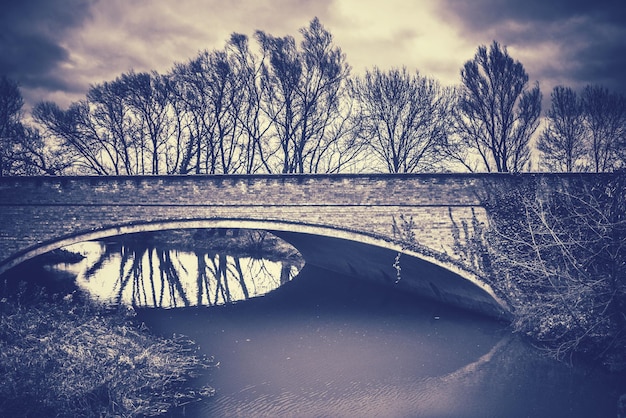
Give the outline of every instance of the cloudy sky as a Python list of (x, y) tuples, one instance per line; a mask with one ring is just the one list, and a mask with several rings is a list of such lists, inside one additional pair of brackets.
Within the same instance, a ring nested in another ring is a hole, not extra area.
[(626, 3), (622, 0), (381, 0), (33, 0), (0, 0), (0, 73), (18, 82), (28, 105), (41, 100), (53, 100), (63, 107), (84, 97), (89, 85), (111, 80), (129, 70), (168, 72), (175, 62), (183, 62), (195, 56), (200, 50), (222, 48), (232, 31), (252, 36), (257, 28), (276, 36), (292, 35), (298, 39), (298, 29), (305, 26), (316, 16), (334, 36), (335, 42), (346, 54), (354, 74), (362, 74), (366, 68), (404, 66), (435, 78), (447, 85), (458, 83), (461, 65), (473, 57), (479, 45), (489, 45), (494, 39), (506, 46), (511, 56), (523, 63), (532, 81), (538, 81), (545, 98), (556, 84), (578, 88), (592, 82), (626, 94)]

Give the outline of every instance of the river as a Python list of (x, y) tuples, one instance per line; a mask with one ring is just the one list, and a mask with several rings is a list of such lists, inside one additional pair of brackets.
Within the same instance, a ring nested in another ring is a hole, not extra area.
[(541, 352), (516, 336), (511, 335), (506, 324), (397, 291), (393, 286), (385, 287), (292, 261), (268, 260), (204, 250), (194, 250), (119, 242), (115, 243), (86, 242), (71, 249), (87, 256), (79, 263), (52, 266), (54, 270), (72, 273), (78, 289), (102, 303), (134, 305), (138, 319), (152, 331), (163, 335), (184, 334), (197, 342), (203, 353), (214, 357), (219, 364), (202, 381), (216, 389), (216, 396), (185, 409), (186, 416), (199, 417), (495, 417), (616, 417), (618, 397), (626, 391), (626, 384), (603, 370), (581, 365), (572, 367), (542, 356)]

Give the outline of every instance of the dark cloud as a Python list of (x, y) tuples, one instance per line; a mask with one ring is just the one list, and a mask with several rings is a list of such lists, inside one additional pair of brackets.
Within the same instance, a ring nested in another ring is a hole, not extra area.
[(10, 0), (0, 3), (0, 72), (27, 88), (43, 88), (52, 90), (63, 89), (68, 87), (59, 74), (58, 67), (69, 59), (69, 53), (63, 46), (63, 40), (68, 31), (81, 25), (89, 16), (90, 7), (96, 0), (25, 0), (19, 1)]
[(223, 46), (231, 32), (236, 31), (251, 35), (257, 28), (278, 35), (297, 34), (297, 29), (322, 12), (320, 18), (327, 17), (326, 11), (333, 0), (270, 0), (266, 1), (234, 0), (115, 0), (0, 0), (0, 74), (6, 75), (20, 84), (23, 95), (28, 103), (44, 100), (61, 101), (64, 106), (84, 95), (89, 85), (111, 79), (124, 72), (133, 69), (139, 71), (167, 71), (175, 62), (186, 61), (200, 50)]
[(448, 11), (457, 15), (463, 19), (464, 24), (475, 29), (510, 19), (521, 21), (540, 22), (548, 22), (579, 17), (589, 18), (606, 23), (623, 24), (626, 16), (626, 10), (622, 0), (527, 0), (523, 2), (514, 0), (475, 0), (470, 2), (465, 0), (444, 0)]
[(547, 44), (555, 45), (552, 55), (538, 56), (528, 64), (520, 59), (527, 68), (532, 67), (531, 77), (539, 80), (548, 79), (548, 85), (563, 84), (578, 88), (587, 84), (601, 84), (609, 88), (626, 94), (626, 6), (622, 0), (527, 0), (523, 2), (515, 0), (477, 0), (470, 2), (462, 0), (446, 0), (440, 11), (448, 20), (452, 20), (484, 45), (491, 38), (532, 56), (533, 49), (540, 50)]
[[(222, 48), (232, 31), (252, 35), (257, 28), (277, 36), (292, 35), (298, 38), (298, 30), (316, 16), (336, 37), (338, 43), (348, 55), (349, 62), (360, 69), (375, 66), (406, 65), (417, 68), (428, 75), (458, 82), (458, 74), (464, 60), (472, 57), (472, 46), (488, 44), (494, 39), (509, 47), (512, 56), (523, 63), (533, 81), (538, 80), (546, 97), (554, 85), (562, 84), (578, 88), (593, 82), (626, 93), (626, 7), (620, 6), (623, 1), (589, 0), (430, 0), (421, 2), (334, 0), (116, 0), (0, 0), (0, 72), (19, 82), (27, 102), (42, 100), (62, 101), (64, 105), (80, 98), (91, 84), (109, 80), (126, 71), (168, 71), (175, 62), (184, 62), (203, 49)], [(432, 7), (437, 7), (438, 16), (433, 17)]]

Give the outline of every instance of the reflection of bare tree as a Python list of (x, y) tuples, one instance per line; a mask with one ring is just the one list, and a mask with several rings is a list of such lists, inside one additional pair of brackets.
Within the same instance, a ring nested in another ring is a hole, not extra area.
[(292, 279), (298, 271), (290, 262), (280, 262), (228, 255), (223, 253), (187, 252), (158, 248), (151, 242), (131, 241), (123, 243), (107, 243), (98, 260), (88, 268), (86, 276), (92, 281), (101, 275), (110, 274), (110, 266), (119, 261), (115, 279), (106, 278), (105, 299), (114, 304), (128, 303), (138, 307), (166, 307), (211, 306), (231, 303), (267, 293)]
[(196, 290), (197, 288), (196, 304), (199, 306), (203, 304), (203, 296), (204, 294), (208, 295), (209, 287), (209, 281), (206, 272), (207, 267), (205, 258), (204, 254), (196, 253), (196, 257), (198, 269), (197, 268)]
[(283, 263), (281, 268), (280, 279), (280, 285), (284, 284), (291, 280), (292, 276), (292, 265), (285, 263)]
[(233, 261), (233, 265), (235, 270), (236, 276), (237, 277), (243, 293), (244, 295), (244, 299), (248, 299), (249, 298), (249, 294), (244, 277), (244, 274), (242, 269), (241, 266), (240, 258), (234, 256)]
[[(214, 282), (214, 288), (213, 299), (210, 298), (209, 287), (207, 284), (207, 292), (208, 304), (209, 306), (233, 302), (233, 294), (235, 290), (230, 288), (231, 284), (235, 284), (239, 285), (238, 292), (241, 291), (243, 301), (250, 297), (246, 281), (248, 274), (244, 274), (239, 257), (227, 256), (218, 252), (212, 257), (208, 254), (204, 255), (202, 267), (198, 265), (199, 274), (203, 274), (206, 278), (207, 283)], [(265, 260), (258, 260), (263, 263)], [(205, 262), (208, 258), (209, 263)]]
[(86, 271), (85, 276), (89, 277), (93, 275), (103, 267), (113, 257), (117, 254), (119, 254), (121, 250), (120, 246), (114, 245), (105, 245), (104, 250), (100, 255), (99, 259)]
[(190, 303), (186, 295), (186, 292), (180, 278), (178, 269), (176, 269), (172, 260), (172, 251), (168, 250), (155, 250), (159, 258), (160, 276), (162, 283), (162, 289), (166, 284), (169, 291), (170, 299), (172, 300), (174, 307), (178, 306), (177, 302), (180, 297), (183, 306), (190, 306)]
[[(135, 293), (139, 286), (134, 284), (143, 277), (142, 270), (141, 258), (136, 255), (140, 254), (137, 248), (121, 246), (121, 252), (122, 258), (120, 264), (118, 281), (119, 279), (119, 290), (117, 294), (115, 302), (118, 304), (121, 303), (123, 289), (125, 289), (129, 282), (133, 284), (132, 288), (133, 292), (133, 300), (135, 297)], [(125, 268), (126, 264), (131, 264), (130, 269), (128, 269), (128, 273), (125, 273)]]

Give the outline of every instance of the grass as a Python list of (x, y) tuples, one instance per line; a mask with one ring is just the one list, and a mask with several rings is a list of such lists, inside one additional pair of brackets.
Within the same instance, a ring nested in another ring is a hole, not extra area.
[(132, 310), (106, 312), (84, 301), (77, 301), (73, 294), (54, 300), (39, 299), (36, 303), (23, 304), (19, 299), (3, 298), (0, 302), (0, 373), (3, 377), (0, 383), (0, 416), (54, 416), (113, 417), (156, 416), (172, 411), (177, 407), (214, 395), (211, 387), (193, 387), (193, 378), (212, 365), (212, 360), (197, 355), (194, 344), (183, 337), (166, 339), (152, 335), (144, 328), (132, 322)]

